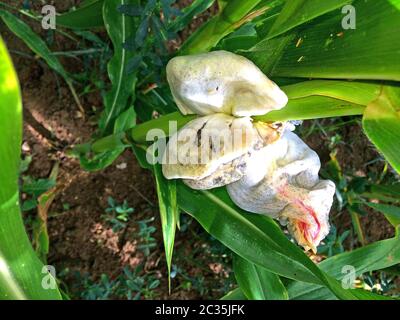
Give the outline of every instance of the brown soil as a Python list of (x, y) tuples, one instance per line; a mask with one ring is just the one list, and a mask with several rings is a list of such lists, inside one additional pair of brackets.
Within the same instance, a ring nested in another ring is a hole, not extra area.
[[(58, 192), (49, 212), (48, 226), (50, 242), (49, 264), (55, 265), (57, 271), (66, 273), (63, 281), (74, 297), (79, 297), (78, 292), (74, 291), (75, 279), (72, 272), (78, 271), (82, 274), (88, 272), (93, 280), (98, 280), (102, 274), (106, 274), (112, 279), (119, 275), (125, 266), (144, 265), (144, 273), (151, 274), (160, 279), (162, 285), (155, 290), (154, 298), (185, 299), (219, 298), (230, 284), (231, 270), (220, 263), (226, 255), (215, 252), (215, 246), (220, 249), (201, 229), (196, 222), (189, 220), (188, 231), (177, 233), (174, 262), (182, 270), (173, 281), (171, 296), (168, 292), (165, 258), (153, 178), (150, 173), (139, 166), (131, 151), (127, 151), (111, 166), (105, 170), (94, 173), (85, 172), (81, 169), (77, 160), (66, 155), (66, 147), (87, 141), (95, 130), (95, 122), (89, 117), (83, 118), (64, 81), (34, 56), (22, 42), (10, 33), (4, 25), (0, 23), (0, 31), (11, 52), (21, 82), (25, 116), (23, 154), (32, 156), (32, 161), (27, 174), (36, 178), (47, 178), (55, 163), (59, 162)], [(353, 170), (369, 170), (363, 165), (368, 161), (376, 158), (377, 154), (357, 127), (348, 127), (344, 141), (352, 141), (340, 147), (338, 157), (341, 164)], [(135, 210), (124, 231), (114, 233), (103, 217), (108, 206), (106, 199), (111, 196), (120, 203), (125, 199)], [(369, 241), (378, 240), (393, 236), (393, 230), (382, 216), (374, 213), (361, 219)], [(155, 235), (157, 245), (147, 257), (138, 247), (142, 240), (137, 236), (139, 220), (153, 218), (157, 231)], [(319, 134), (313, 134), (307, 141), (322, 157), (323, 164), (329, 161), (328, 138)], [(99, 90), (80, 97), (87, 115), (92, 114), (93, 108), (103, 107)], [(56, 32), (52, 51), (64, 51), (74, 49), (75, 44)], [(81, 59), (61, 58), (62, 63), (71, 72), (82, 72), (84, 68)], [(80, 1), (50, 1), (61, 12)], [(351, 222), (347, 214), (342, 214), (337, 221), (343, 230), (351, 228)], [(189, 30), (195, 30), (211, 13), (207, 13), (195, 21)], [(203, 286), (186, 286), (188, 278), (204, 281)], [(46, 36), (36, 23), (31, 23), (35, 31)], [(184, 31), (181, 38), (186, 38), (191, 31)], [(13, 5), (16, 1), (4, 1)]]

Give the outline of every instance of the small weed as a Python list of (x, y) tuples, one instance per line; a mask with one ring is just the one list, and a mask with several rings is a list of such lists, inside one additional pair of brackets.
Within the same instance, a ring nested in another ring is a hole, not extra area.
[(147, 219), (139, 221), (138, 220), (139, 228), (139, 235), (141, 243), (138, 247), (138, 248), (144, 252), (145, 256), (149, 255), (151, 249), (156, 247), (157, 245), (156, 239), (151, 235), (157, 230), (154, 226), (149, 226), (148, 224), (154, 221), (154, 217)]
[(109, 207), (105, 210), (106, 214), (102, 216), (106, 222), (110, 223), (114, 232), (117, 232), (126, 228), (127, 223), (131, 214), (134, 212), (134, 208), (130, 208), (126, 200), (121, 204), (117, 204), (115, 200), (111, 197), (109, 197), (108, 200)]
[(55, 164), (49, 177), (50, 178), (43, 178), (37, 179), (32, 177), (28, 175), (24, 175), (28, 170), (32, 160), (32, 156), (25, 156), (21, 161), (19, 169), (20, 173), (22, 177), (22, 185), (21, 190), (23, 194), (22, 211), (26, 212), (35, 209), (37, 206), (39, 197), (43, 194), (56, 186), (56, 181), (58, 173), (58, 164)]
[(87, 273), (81, 275), (78, 271), (76, 274), (78, 286), (83, 288), (79, 289), (80, 294), (80, 298), (87, 300), (108, 300), (113, 293), (117, 285), (117, 282), (110, 280), (108, 276), (104, 274), (102, 274), (98, 282), (93, 281)]
[(22, 192), (28, 197), (23, 201), (22, 208), (23, 211), (28, 211), (32, 210), (36, 208), (38, 204), (38, 199), (41, 195), (49, 190), (54, 187), (55, 187), (56, 183), (54, 179), (35, 179), (30, 176), (24, 176), (23, 179)]
[(146, 299), (153, 299), (156, 295), (154, 290), (160, 285), (160, 280), (156, 278), (153, 274), (143, 274), (143, 269), (142, 265), (140, 265), (133, 270), (132, 270), (127, 267), (124, 268), (123, 273), (119, 276), (117, 281), (119, 285), (117, 291), (117, 295), (120, 297), (125, 297), (129, 300), (138, 300), (142, 297)]
[(335, 226), (332, 225), (329, 235), (327, 236), (323, 242), (318, 248), (318, 254), (324, 254), (328, 256), (329, 257), (336, 255), (345, 251), (343, 244), (343, 243), (348, 236), (349, 236), (350, 232), (351, 231), (347, 230), (340, 235), (337, 234), (337, 230)]
[[(147, 299), (153, 299), (157, 296), (155, 290), (160, 284), (160, 280), (156, 278), (154, 274), (148, 273), (143, 273), (143, 266), (139, 265), (135, 269), (131, 270), (129, 267), (125, 267), (119, 275), (113, 279), (103, 273), (98, 281), (93, 280), (88, 273), (81, 274), (80, 272), (73, 273), (74, 281), (74, 285), (69, 295), (78, 294), (78, 298), (86, 300), (102, 300), (119, 299), (138, 300), (142, 298)], [(59, 277), (64, 277), (70, 272), (60, 273)]]

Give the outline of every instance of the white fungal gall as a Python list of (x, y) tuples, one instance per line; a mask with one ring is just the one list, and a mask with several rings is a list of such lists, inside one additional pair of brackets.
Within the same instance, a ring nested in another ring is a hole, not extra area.
[(315, 251), (318, 244), (329, 233), (329, 212), (332, 204), (336, 186), (330, 181), (320, 181), (318, 175), (320, 167), (320, 162), (317, 154), (312, 150), (295, 134), (287, 130), (279, 140), (255, 152), (249, 160), (248, 165), (243, 178), (227, 187), (230, 197), (238, 206), (247, 211), (255, 213), (264, 214), (283, 221), (287, 220), (289, 230), (295, 238), (297, 242), (305, 248)]
[(167, 67), (167, 76), (174, 99), (183, 114), (197, 114), (201, 117), (190, 122), (170, 138), (163, 159), (163, 174), (168, 179), (180, 178), (193, 189), (210, 189), (226, 185), (230, 196), (237, 205), (246, 211), (268, 215), (285, 223), (297, 242), (305, 248), (315, 251), (318, 244), (329, 233), (329, 214), (336, 186), (330, 181), (320, 181), (318, 174), (321, 165), (318, 155), (293, 133), (294, 125), (289, 122), (283, 123), (274, 123), (252, 122), (251, 116), (264, 114), (284, 107), (288, 100), (284, 92), (261, 72), (252, 62), (241, 56), (224, 51), (216, 51), (209, 53), (191, 56), (177, 57), (171, 60)]
[(228, 184), (242, 178), (247, 160), (252, 152), (264, 146), (266, 142), (278, 139), (280, 135), (272, 127), (267, 138), (267, 129), (263, 128), (263, 136), (259, 135), (259, 130), (253, 124), (251, 118), (246, 117), (238, 118), (220, 113), (196, 119), (190, 122), (170, 138), (163, 160), (163, 174), (167, 179), (182, 178), (190, 186), (195, 189), (209, 189)]
[(239, 117), (246, 116), (262, 115), (274, 110), (283, 108), (287, 103), (288, 99), (285, 93), (263, 73), (259, 69), (254, 63), (242, 56), (225, 51), (216, 51), (208, 53), (188, 56), (175, 57), (167, 64), (167, 78), (175, 101), (183, 114), (190, 114), (207, 115), (215, 113), (224, 113)]

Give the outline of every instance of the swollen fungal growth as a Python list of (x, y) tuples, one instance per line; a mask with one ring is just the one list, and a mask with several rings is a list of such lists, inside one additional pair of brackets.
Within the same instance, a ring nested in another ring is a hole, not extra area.
[(262, 115), (272, 110), (280, 109), (287, 104), (288, 99), (284, 92), (273, 82), (264, 75), (253, 62), (241, 56), (225, 51), (216, 51), (197, 55), (175, 57), (167, 64), (167, 78), (175, 101), (183, 114), (190, 114), (207, 115), (217, 113), (224, 113), (239, 117), (246, 116)]
[(316, 252), (316, 247), (329, 231), (329, 211), (332, 204), (335, 187), (331, 181), (320, 181), (318, 175), (320, 164), (318, 155), (307, 146), (298, 136), (291, 132), (294, 128), (290, 123), (273, 123), (253, 122), (251, 116), (264, 114), (284, 107), (288, 100), (285, 94), (275, 83), (270, 80), (250, 61), (243, 57), (224, 51), (217, 51), (209, 53), (191, 56), (177, 57), (171, 60), (167, 67), (167, 76), (174, 99), (183, 114), (197, 114), (202, 116), (190, 122), (171, 137), (163, 157), (163, 174), (168, 179), (180, 178), (192, 189), (210, 189), (227, 185), (228, 192), (233, 201), (241, 208), (250, 212), (268, 215), (288, 225), (288, 229), (300, 245)]
[(289, 230), (301, 246), (315, 251), (318, 244), (329, 233), (329, 212), (335, 191), (335, 185), (329, 180), (320, 181), (318, 175), (320, 167), (320, 162), (317, 154), (312, 150), (295, 134), (287, 130), (279, 140), (255, 152), (247, 164), (248, 168), (244, 173), (244, 177), (240, 180), (227, 186), (228, 193), (233, 201), (241, 208), (250, 212), (264, 214), (278, 219), (283, 223), (288, 225)]
[(209, 189), (226, 185), (243, 177), (243, 173), (247, 166), (247, 161), (252, 153), (273, 141), (279, 139), (279, 131), (264, 124), (253, 125), (251, 118), (247, 117), (238, 118), (220, 113), (201, 117), (190, 122), (170, 138), (163, 160), (163, 174), (167, 179), (182, 178), (186, 184), (195, 189)]

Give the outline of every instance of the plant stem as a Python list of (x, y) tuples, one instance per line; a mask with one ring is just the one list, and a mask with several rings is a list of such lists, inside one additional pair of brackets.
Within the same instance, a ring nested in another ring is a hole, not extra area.
[(83, 119), (85, 119), (85, 111), (81, 103), (74, 87), (71, 79), (66, 80), (66, 82), (70, 90), (77, 105), (82, 115)]
[(362, 246), (365, 246), (366, 243), (363, 231), (361, 226), (359, 217), (358, 213), (350, 209), (349, 210), (353, 226), (353, 227)]

